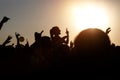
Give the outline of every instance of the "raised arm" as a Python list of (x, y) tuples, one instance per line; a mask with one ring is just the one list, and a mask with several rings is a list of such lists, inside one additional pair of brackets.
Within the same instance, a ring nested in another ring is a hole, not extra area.
[(6, 46), (6, 44), (10, 43), (12, 38), (11, 36), (8, 36), (6, 40), (3, 42), (2, 46)]
[(17, 45), (20, 45), (19, 39), (20, 33), (19, 35), (16, 31), (15, 34), (17, 41)]
[(50, 36), (53, 41), (54, 36), (53, 38), (53, 32), (51, 28), (50, 32)]
[(66, 29), (67, 38), (66, 41), (67, 45), (69, 42), (69, 31)]
[(0, 31), (4, 23), (5, 23), (11, 18), (7, 18), (9, 17), (4, 16), (0, 23)]
[(67, 45), (69, 42), (69, 32), (66, 28), (66, 32), (67, 36), (65, 36), (62, 38)]

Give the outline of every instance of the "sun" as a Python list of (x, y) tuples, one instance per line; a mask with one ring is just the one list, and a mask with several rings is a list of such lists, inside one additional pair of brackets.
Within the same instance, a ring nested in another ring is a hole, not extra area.
[(88, 28), (99, 28), (105, 30), (108, 24), (108, 16), (106, 12), (106, 11), (99, 7), (92, 5), (89, 5), (85, 6), (81, 6), (83, 7), (78, 6), (74, 6), (72, 9), (73, 17), (74, 23), (78, 30), (80, 29), (81, 30)]

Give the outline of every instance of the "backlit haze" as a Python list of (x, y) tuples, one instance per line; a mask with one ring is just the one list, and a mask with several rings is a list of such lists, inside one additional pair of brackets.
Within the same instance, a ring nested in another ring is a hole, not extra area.
[(8, 35), (11, 35), (13, 38), (11, 43), (16, 43), (16, 41), (14, 33), (17, 32), (19, 33), (27, 39), (31, 45), (34, 41), (34, 32), (41, 32), (43, 29), (44, 31), (42, 35), (45, 36), (50, 36), (49, 31), (53, 26), (59, 26), (59, 27), (61, 30), (61, 36), (67, 35), (65, 34), (66, 28), (69, 30), (70, 36), (70, 40), (72, 40), (73, 41), (76, 35), (82, 30), (88, 28), (97, 28), (101, 29), (105, 31), (108, 27), (111, 27), (111, 31), (109, 34), (111, 41), (117, 45), (120, 45), (120, 35), (119, 37), (120, 31), (120, 0), (0, 0), (0, 20), (5, 16), (9, 17), (11, 19), (6, 23), (4, 24), (0, 32), (0, 45), (6, 39)]

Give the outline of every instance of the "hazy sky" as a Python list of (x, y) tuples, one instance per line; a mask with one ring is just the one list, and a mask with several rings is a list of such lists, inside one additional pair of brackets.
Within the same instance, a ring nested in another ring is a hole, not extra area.
[(34, 32), (40, 32), (41, 30), (45, 30), (44, 31), (43, 35), (45, 35), (49, 36), (49, 30), (54, 26), (59, 26), (61, 30), (62, 35), (61, 36), (65, 35), (65, 31), (67, 27), (70, 32), (70, 40), (74, 40), (74, 38), (80, 31), (74, 23), (75, 23), (74, 19), (72, 15), (71, 10), (72, 6), (79, 5), (84, 5), (85, 3), (89, 4), (90, 3), (94, 3), (94, 5), (97, 5), (105, 9), (109, 18), (109, 22), (107, 26), (106, 24), (104, 29), (111, 26), (112, 30), (109, 35), (112, 42), (113, 43), (117, 44), (115, 45), (120, 45), (120, 35), (119, 37), (120, 31), (120, 15), (119, 17), (120, 11), (120, 0), (0, 0), (0, 21), (3, 17), (4, 16), (8, 16), (10, 19), (3, 27), (0, 32), (0, 44), (6, 39), (8, 35), (10, 35), (14, 38), (13, 39), (11, 43), (16, 43), (15, 37), (14, 33), (17, 32), (19, 33), (29, 40), (30, 44), (34, 42)]

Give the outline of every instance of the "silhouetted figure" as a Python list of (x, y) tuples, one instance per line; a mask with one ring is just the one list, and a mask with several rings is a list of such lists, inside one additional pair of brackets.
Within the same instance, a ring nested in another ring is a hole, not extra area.
[(36, 32), (34, 34), (35, 41), (30, 47), (32, 48), (36, 48), (38, 45), (39, 47), (41, 36), (44, 31), (42, 30), (40, 33)]
[(11, 18), (7, 18), (9, 17), (4, 16), (0, 23), (0, 31), (4, 23), (5, 23)]
[(53, 27), (50, 31), (51, 38), (53, 43), (56, 45), (68, 44), (69, 40), (69, 33), (67, 29), (66, 28), (66, 32), (67, 36), (62, 37), (58, 36), (62, 33), (61, 32), (58, 26), (54, 26), (56, 27)]
[(52, 55), (51, 50), (51, 41), (50, 37), (46, 36), (41, 36), (43, 32), (44, 31), (39, 32), (41, 33), (35, 32), (34, 37), (35, 35), (35, 41), (30, 47), (32, 54), (32, 64), (34, 68), (35, 69), (39, 70), (43, 70), (47, 69), (49, 65), (47, 65), (51, 63), (51, 59), (50, 61), (51, 57), (51, 53)]
[[(111, 70), (114, 70), (115, 72), (120, 71), (120, 65), (119, 67), (120, 61), (120, 46), (116, 46), (115, 44), (111, 44), (111, 42), (108, 35), (111, 30), (111, 28), (107, 28), (105, 32), (99, 29), (94, 28), (90, 28), (82, 31), (77, 35), (74, 41), (75, 42), (70, 41), (70, 46), (68, 46), (69, 40), (69, 32), (66, 28), (66, 36), (60, 37), (61, 31), (58, 26), (55, 26), (50, 29), (50, 37), (46, 36), (42, 36), (43, 30), (39, 33), (40, 32), (36, 32), (34, 33), (35, 41), (29, 48), (29, 43), (27, 39), (25, 45), (20, 44), (25, 40), (19, 33), (15, 33), (16, 38), (17, 42), (16, 46), (14, 49), (14, 44), (10, 45), (6, 45), (11, 42), (12, 37), (10, 36), (7, 37), (7, 38), (0, 47), (0, 71), (3, 70), (9, 70), (14, 71), (12, 70), (19, 71), (44, 71), (64, 71), (73, 72), (71, 71), (87, 72), (111, 72)], [(4, 17), (0, 23), (0, 29), (2, 28), (3, 24), (9, 20), (9, 18), (5, 17)]]
[(12, 57), (14, 53), (14, 49), (13, 45), (8, 45), (9, 42), (10, 44), (12, 37), (10, 36), (9, 35), (0, 47), (0, 60), (1, 66), (0, 67), (0, 71), (2, 71), (6, 70), (6, 71), (11, 69), (12, 64), (11, 63), (13, 62), (11, 61), (13, 57)]
[(76, 65), (80, 67), (84, 69), (82, 70), (89, 71), (95, 71), (99, 70), (104, 71), (104, 69), (111, 69), (108, 67), (112, 67), (110, 66), (111, 54), (109, 52), (110, 46), (111, 48), (111, 43), (109, 37), (106, 33), (99, 29), (93, 28), (93, 29), (92, 28), (84, 30), (83, 31), (79, 33), (77, 37), (75, 39), (74, 44), (75, 46), (73, 50), (73, 53), (76, 54), (74, 58), (75, 59), (75, 63), (79, 65)]
[(50, 28), (50, 33), (52, 44), (52, 55), (53, 59), (52, 57), (53, 63), (53, 69), (60, 70), (62, 70), (63, 67), (65, 67), (65, 63), (66, 63), (68, 57), (66, 56), (69, 54), (70, 50), (68, 45), (69, 41), (69, 32), (66, 28), (66, 34), (68, 35), (61, 37), (60, 36), (61, 32), (58, 26), (54, 26), (54, 28), (53, 26), (51, 30)]
[(16, 47), (19, 48), (23, 48), (25, 46), (19, 43), (24, 41), (24, 37), (22, 37), (19, 33), (15, 32), (16, 40), (17, 38), (17, 43)]
[(85, 50), (90, 51), (99, 51), (109, 49), (110, 45), (111, 45), (110, 40), (108, 36), (109, 35), (105, 35), (107, 34), (101, 30), (97, 29), (87, 29), (85, 30), (81, 32), (80, 32), (76, 38), (74, 43), (76, 48), (78, 48), (78, 50), (87, 51)]

